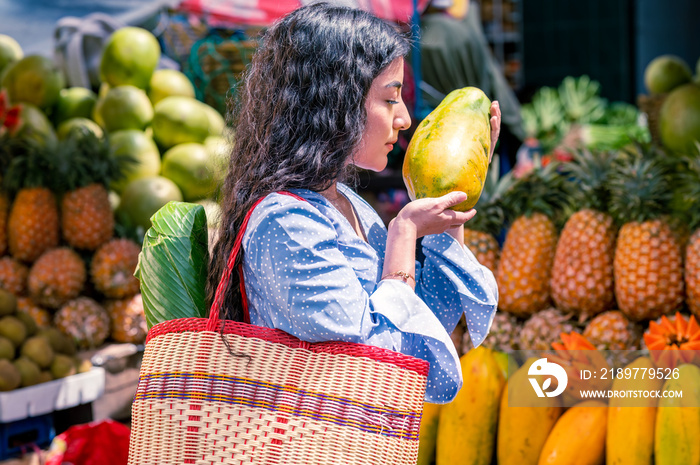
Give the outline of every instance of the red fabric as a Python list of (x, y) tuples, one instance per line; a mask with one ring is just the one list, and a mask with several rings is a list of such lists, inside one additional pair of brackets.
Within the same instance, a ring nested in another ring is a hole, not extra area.
[[(178, 7), (178, 10), (205, 18), (210, 25), (216, 27), (226, 27), (234, 25), (249, 25), (266, 26), (271, 24), (275, 21), (301, 6), (303, 2), (299, 0), (252, 0), (248, 1), (238, 0), (183, 0)], [(406, 23), (410, 22), (414, 11), (413, 0), (354, 0), (355, 7), (369, 11), (379, 17), (387, 20)], [(429, 0), (418, 0), (418, 9), (421, 13), (427, 6)]]
[(53, 439), (47, 458), (46, 465), (59, 465), (68, 463), (78, 465), (127, 465), (128, 458), (130, 429), (122, 424), (109, 419), (102, 421), (73, 426)]

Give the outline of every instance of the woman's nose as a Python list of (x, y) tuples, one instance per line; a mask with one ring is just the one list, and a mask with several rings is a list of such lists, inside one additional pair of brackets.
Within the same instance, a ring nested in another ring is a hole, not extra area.
[(410, 128), (411, 124), (411, 120), (410, 115), (406, 106), (403, 100), (398, 107), (399, 107), (394, 120), (394, 127), (400, 130), (406, 130)]

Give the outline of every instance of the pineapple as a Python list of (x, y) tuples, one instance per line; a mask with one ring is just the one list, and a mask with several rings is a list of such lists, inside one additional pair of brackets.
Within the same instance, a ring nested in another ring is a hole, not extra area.
[(500, 233), (504, 223), (504, 213), (500, 201), (500, 197), (511, 184), (512, 176), (508, 174), (498, 181), (499, 168), (498, 154), (496, 154), (490, 166), (482, 193), (475, 207), (478, 213), (474, 218), (465, 224), (464, 235), (464, 243), (472, 252), (480, 263), (488, 268), (495, 274), (500, 253), (500, 247), (496, 238)]
[(3, 141), (0, 157), (3, 169), (3, 187), (9, 195), (12, 202), (7, 220), (7, 234), (8, 250), (14, 258), (27, 263), (32, 263), (45, 251), (58, 246), (60, 237), (58, 206), (54, 192), (56, 180), (61, 177), (58, 173), (58, 162), (54, 156), (56, 145), (51, 142), (40, 143), (31, 138), (18, 138), (14, 137)]
[(9, 256), (0, 258), (0, 288), (1, 288), (17, 296), (22, 295), (26, 292), (27, 278), (29, 270), (24, 264)]
[(700, 209), (697, 205), (697, 200), (700, 196), (700, 158), (696, 157), (690, 158), (686, 160), (687, 168), (683, 170), (683, 174), (675, 200), (677, 209), (687, 213), (686, 222), (691, 233), (685, 248), (685, 262), (684, 279), (686, 290), (686, 303), (691, 313), (700, 319)]
[(685, 281), (687, 295), (686, 300), (687, 305), (692, 314), (700, 318), (700, 227), (698, 227), (692, 235), (686, 248), (685, 257), (685, 273), (684, 277)]
[[(511, 352), (518, 349), (518, 333), (520, 329), (520, 325), (517, 318), (510, 314), (503, 312), (496, 312), (489, 333), (483, 343), (484, 347), (502, 352)], [(465, 332), (463, 336), (461, 347), (462, 353), (466, 353), (473, 348), (469, 333)]]
[(55, 194), (47, 188), (39, 187), (22, 189), (17, 193), (11, 208), (8, 220), (8, 245), (10, 253), (13, 257), (25, 262), (32, 263), (47, 250), (57, 247), (59, 243), (59, 215)]
[(611, 196), (610, 211), (621, 225), (614, 255), (614, 284), (618, 307), (630, 320), (635, 321), (654, 319), (677, 309), (682, 305), (684, 298), (684, 288), (681, 244), (666, 215), (670, 208), (672, 198), (673, 172), (659, 153), (639, 147), (611, 178)]
[(86, 281), (86, 267), (81, 257), (72, 249), (65, 247), (61, 247), (49, 251), (42, 255), (32, 266), (29, 271), (28, 282), (29, 293), (33, 300), (41, 305), (54, 309), (59, 307), (69, 300), (76, 298), (83, 289)]
[(61, 229), (64, 240), (73, 248), (93, 251), (112, 238), (115, 224), (107, 188), (111, 180), (120, 175), (119, 159), (110, 156), (109, 147), (106, 141), (102, 141), (89, 131), (76, 131), (69, 134), (68, 138), (59, 144), (56, 156), (62, 163), (61, 183), (60, 188), (64, 193), (61, 200)]
[(555, 306), (563, 311), (576, 313), (582, 321), (589, 317), (610, 309), (614, 306), (613, 263), (617, 230), (612, 217), (606, 213), (609, 194), (606, 180), (611, 171), (614, 158), (608, 154), (595, 154), (586, 151), (576, 154), (575, 163), (569, 164), (571, 177), (576, 184), (577, 188), (573, 197), (574, 205), (578, 209), (566, 222), (558, 240), (552, 268), (551, 291)]
[(66, 242), (73, 247), (79, 249), (94, 250), (112, 238), (114, 227), (114, 218), (110, 203), (107, 189), (102, 184), (95, 183), (76, 189), (64, 195), (61, 202), (61, 223), (63, 236)]
[(563, 313), (553, 307), (534, 314), (525, 322), (518, 336), (518, 342), (520, 350), (546, 350), (550, 349), (552, 343), (558, 341), (561, 333), (568, 333), (574, 330), (574, 325), (571, 319), (572, 315)]
[(566, 186), (562, 177), (556, 170), (556, 164), (552, 163), (545, 168), (535, 169), (522, 178), (518, 179), (503, 196), (503, 206), (508, 209), (508, 217), (515, 218), (506, 235), (496, 274), (499, 291), (499, 308), (504, 311), (525, 318), (550, 306), (550, 289), (551, 269), (557, 241), (557, 229), (553, 220), (557, 215), (566, 198), (565, 190)]
[(17, 309), (26, 313), (34, 320), (38, 327), (47, 327), (51, 326), (52, 315), (47, 310), (39, 306), (28, 297), (18, 297), (17, 302)]
[(110, 316), (111, 324), (111, 339), (117, 342), (124, 343), (134, 343), (139, 344), (144, 342), (148, 331), (141, 294), (137, 294), (132, 297), (118, 300), (109, 300), (104, 303), (104, 307)]
[(598, 350), (633, 350), (637, 349), (640, 343), (641, 333), (619, 310), (610, 310), (602, 313), (592, 318), (585, 328), (583, 334)]
[(54, 324), (61, 332), (70, 337), (80, 349), (87, 349), (96, 347), (101, 345), (109, 335), (110, 329), (110, 319), (105, 309), (94, 300), (88, 297), (83, 296), (69, 301), (62, 306), (54, 316)]
[(138, 263), (140, 248), (135, 242), (127, 239), (112, 239), (97, 250), (93, 257), (90, 271), (92, 280), (96, 289), (110, 299), (120, 299), (132, 296), (139, 292), (139, 282), (134, 276), (134, 272)]
[(7, 236), (7, 222), (9, 210), (9, 200), (7, 194), (3, 192), (0, 192), (0, 256), (4, 256), (8, 249)]

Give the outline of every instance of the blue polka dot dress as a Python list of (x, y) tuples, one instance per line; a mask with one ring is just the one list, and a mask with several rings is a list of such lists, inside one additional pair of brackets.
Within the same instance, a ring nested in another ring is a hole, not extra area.
[(445, 403), (453, 399), (461, 387), (462, 378), (458, 355), (449, 336), (464, 312), (471, 340), (477, 347), (487, 335), (497, 307), (498, 294), (496, 282), (490, 270), (479, 264), (472, 253), (447, 234), (425, 236), (421, 242), (425, 259), (422, 267), (416, 263), (416, 292), (399, 280), (380, 280), (388, 232), (377, 213), (349, 187), (339, 184), (337, 189), (348, 198), (356, 210), (367, 240), (360, 238), (346, 219), (320, 194), (307, 190), (291, 190), (309, 202), (280, 194), (270, 194), (255, 208), (243, 239), (244, 257), (244, 278), (252, 324), (280, 329), (308, 342), (339, 341), (364, 343), (397, 351), (426, 360), (430, 363), (426, 402)]

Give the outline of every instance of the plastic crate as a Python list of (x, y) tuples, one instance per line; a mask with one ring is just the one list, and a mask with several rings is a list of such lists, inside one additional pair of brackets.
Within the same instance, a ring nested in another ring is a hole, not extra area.
[(37, 417), (58, 410), (63, 410), (96, 400), (103, 394), (105, 386), (105, 372), (103, 368), (93, 367), (90, 371), (37, 385), (0, 393), (0, 423), (8, 423), (31, 417)]
[(4, 423), (0, 424), (0, 460), (4, 460), (27, 451), (32, 447), (44, 447), (48, 446), (55, 436), (55, 431), (53, 425), (52, 413), (39, 416), (27, 418), (8, 423)]

